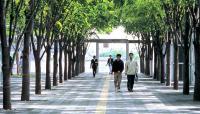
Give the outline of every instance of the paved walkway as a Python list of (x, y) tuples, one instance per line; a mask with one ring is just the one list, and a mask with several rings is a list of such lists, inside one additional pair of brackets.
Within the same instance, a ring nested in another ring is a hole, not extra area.
[[(122, 92), (115, 94), (113, 80), (113, 76), (99, 73), (95, 79), (89, 73), (85, 73), (80, 75), (80, 76), (66, 82), (56, 87), (53, 87), (52, 90), (43, 90), (42, 95), (34, 95), (34, 81), (32, 78), (31, 91), (31, 101), (26, 102), (20, 101), (20, 95), (21, 89), (19, 89), (21, 85), (21, 78), (12, 78), (12, 106), (13, 110), (9, 111), (0, 110), (0, 113), (17, 114), (150, 114), (148, 113), (157, 114), (168, 114), (172, 113), (179, 114), (200, 114), (200, 102), (192, 102), (192, 95), (184, 96), (181, 91), (172, 90), (172, 87), (167, 87), (147, 77), (140, 75), (139, 81), (135, 84), (133, 93), (128, 92), (126, 88), (126, 78), (124, 75), (121, 87)], [(0, 95), (0, 107), (2, 110), (2, 89)]]

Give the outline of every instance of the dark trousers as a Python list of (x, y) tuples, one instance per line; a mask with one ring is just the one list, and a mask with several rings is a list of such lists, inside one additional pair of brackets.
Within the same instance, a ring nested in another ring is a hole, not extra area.
[(133, 88), (134, 83), (135, 75), (127, 75), (127, 81), (128, 79), (127, 84), (127, 88), (130, 92)]
[(93, 69), (93, 77), (95, 77), (97, 69), (96, 67), (91, 68)]

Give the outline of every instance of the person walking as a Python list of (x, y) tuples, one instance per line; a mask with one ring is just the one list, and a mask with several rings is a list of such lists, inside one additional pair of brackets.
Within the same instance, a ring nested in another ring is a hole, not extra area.
[(111, 55), (110, 54), (107, 62), (108, 67), (109, 65), (109, 74), (112, 74), (112, 69), (113, 59)]
[(114, 72), (114, 82), (115, 90), (116, 92), (120, 92), (120, 86), (122, 77), (122, 73), (124, 69), (124, 63), (121, 59), (121, 54), (117, 54), (116, 56), (117, 58), (113, 63), (112, 68), (112, 72)]
[(93, 59), (91, 61), (90, 69), (91, 67), (93, 71), (93, 77), (95, 77), (97, 71), (98, 63), (98, 59), (97, 61), (96, 56), (93, 56)]
[(129, 53), (129, 59), (125, 64), (125, 75), (127, 75), (127, 81), (128, 79), (127, 84), (127, 88), (129, 92), (133, 92), (134, 81), (138, 71), (138, 66), (137, 62), (133, 60), (133, 53)]

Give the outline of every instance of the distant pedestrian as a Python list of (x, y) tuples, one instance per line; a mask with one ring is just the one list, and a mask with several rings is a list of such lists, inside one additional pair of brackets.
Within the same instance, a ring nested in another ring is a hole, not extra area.
[(109, 74), (112, 74), (112, 71), (113, 59), (111, 55), (109, 55), (109, 57), (107, 61), (107, 65), (109, 66)]
[(128, 79), (127, 84), (127, 88), (129, 92), (133, 92), (134, 81), (138, 71), (138, 66), (137, 62), (133, 60), (133, 53), (129, 53), (129, 60), (126, 62), (125, 67), (125, 75), (127, 75), (127, 81)]
[(112, 72), (114, 72), (114, 82), (115, 90), (116, 92), (120, 92), (120, 88), (122, 77), (122, 73), (124, 69), (124, 63), (121, 59), (121, 54), (117, 54), (116, 56), (117, 58), (113, 63), (112, 68)]
[(91, 67), (93, 71), (93, 77), (95, 77), (97, 71), (98, 63), (98, 59), (97, 61), (96, 56), (93, 56), (93, 59), (91, 61), (90, 69)]

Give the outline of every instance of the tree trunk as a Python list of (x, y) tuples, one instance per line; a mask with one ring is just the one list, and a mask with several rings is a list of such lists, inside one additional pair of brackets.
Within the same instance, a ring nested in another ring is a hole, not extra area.
[(71, 59), (72, 63), (71, 69), (72, 71), (71, 70), (72, 73), (72, 77), (75, 77), (75, 63), (73, 53), (72, 55), (72, 61)]
[(71, 79), (72, 77), (72, 62), (71, 59), (72, 61), (71, 56), (72, 56), (71, 52), (69, 52), (68, 57), (68, 79)]
[(33, 12), (34, 6), (34, 0), (30, 0), (29, 3), (29, 9), (27, 9), (26, 20), (26, 25), (28, 24), (27, 30), (26, 31), (24, 35), (24, 42), (23, 59), (23, 65), (22, 70), (23, 68), (23, 72), (22, 77), (23, 75), (22, 82), (22, 89), (21, 100), (24, 101), (29, 101), (30, 99), (30, 80), (29, 63), (29, 58), (30, 42), (33, 29), (33, 26), (34, 20), (31, 16)]
[(36, 77), (35, 84), (36, 82), (35, 89), (35, 94), (41, 94), (41, 64), (40, 55), (35, 55), (38, 57), (35, 57), (35, 67)]
[(36, 49), (33, 41), (33, 37), (31, 38), (32, 42), (33, 51), (35, 62), (35, 73), (36, 77), (35, 82), (35, 94), (41, 94), (41, 60), (40, 56), (41, 46), (41, 37), (38, 37), (37, 40), (37, 49)]
[(72, 73), (72, 77), (75, 77), (75, 61), (76, 63), (75, 58), (75, 47), (73, 42), (72, 51), (72, 61), (71, 59), (72, 63), (72, 67), (71, 65), (72, 69), (71, 67)]
[(81, 67), (80, 65), (81, 69), (81, 73), (85, 72), (84, 71), (84, 66), (85, 68), (84, 61), (85, 63), (84, 55), (82, 55), (81, 60)]
[(157, 67), (158, 61), (157, 63), (158, 57), (156, 53), (155, 54), (155, 49), (154, 52), (154, 77), (152, 78), (157, 79), (158, 73)]
[(68, 61), (67, 56), (68, 58), (67, 49), (65, 49), (64, 56), (64, 64), (65, 62), (64, 67), (64, 80), (68, 80), (68, 66), (67, 68), (68, 64)]
[(175, 42), (174, 44), (174, 89), (177, 90), (178, 90), (178, 86), (179, 76), (179, 60), (178, 56), (179, 52), (179, 48), (177, 44)]
[(165, 83), (165, 55), (162, 54), (161, 57), (161, 78), (160, 83)]
[(36, 77), (35, 82), (35, 94), (41, 94), (41, 66), (40, 55), (37, 55), (37, 58), (35, 60), (35, 70), (36, 74), (35, 79)]
[(80, 72), (80, 60), (76, 60), (75, 73), (76, 76), (78, 76)]
[(80, 66), (79, 64), (80, 73), (83, 73), (84, 61), (84, 56), (83, 58), (84, 54), (83, 50), (84, 52), (83, 47), (83, 46), (81, 46), (80, 57)]
[(80, 60), (79, 67), (79, 74), (82, 73), (82, 68), (83, 60), (82, 53), (82, 49), (81, 52), (79, 56), (79, 62)]
[(83, 71), (81, 72), (85, 72), (85, 53), (83, 56), (83, 65), (82, 68), (83, 66)]
[(87, 47), (85, 46), (88, 46), (84, 44), (82, 50), (83, 48), (83, 72), (85, 72), (85, 58)]
[(194, 43), (195, 57), (195, 80), (194, 91), (193, 100), (198, 101), (200, 101), (200, 69), (199, 71), (200, 67), (200, 42), (199, 44), (200, 38), (200, 26), (198, 26), (194, 29), (196, 29), (195, 38), (196, 36)]
[(51, 81), (50, 70), (51, 72), (50, 68), (51, 54), (51, 46), (49, 46), (51, 45), (47, 46), (46, 57), (46, 78), (45, 85), (45, 89), (51, 89)]
[(53, 76), (53, 86), (57, 86), (58, 85), (57, 81), (58, 81), (57, 77), (58, 67), (58, 40), (55, 40), (54, 45), (54, 63)]
[(76, 50), (76, 62), (75, 71), (75, 75), (78, 76), (80, 72), (80, 68), (79, 70), (80, 66), (80, 54), (81, 50), (79, 44), (80, 46), (79, 42), (76, 47), (77, 47)]
[(183, 80), (184, 84), (183, 82), (183, 94), (188, 95), (189, 95), (189, 46), (187, 49), (185, 46), (184, 51), (184, 72), (183, 76), (184, 75)]
[(195, 46), (195, 81), (194, 90), (194, 94), (193, 99), (196, 101), (200, 101), (200, 69), (199, 71), (200, 67), (200, 49), (199, 51), (200, 47), (200, 44), (195, 44), (194, 48)]
[(151, 45), (150, 41), (149, 40), (148, 44), (149, 43), (147, 47), (146, 61), (146, 75), (150, 75), (150, 60), (151, 48), (150, 44)]
[(41, 60), (40, 56), (41, 46), (41, 37), (38, 37), (37, 40), (37, 49), (36, 49), (33, 41), (33, 37), (31, 38), (32, 42), (33, 51), (35, 62), (35, 76), (36, 74), (35, 78), (36, 76), (35, 83), (35, 94), (41, 94)]
[[(84, 60), (80, 60), (79, 71), (80, 69), (79, 74), (84, 72), (82, 72), (83, 61)], [(82, 59), (82, 57), (80, 58)]]
[(157, 79), (158, 82), (161, 78), (161, 63), (162, 59), (161, 56), (158, 55), (157, 66), (157, 74), (158, 74), (156, 79)]
[[(1, 34), (1, 40), (2, 44), (1, 42), (2, 50), (2, 66), (3, 82), (3, 109), (7, 109), (5, 110), (11, 109), (11, 98), (10, 83), (10, 69), (9, 60), (10, 62), (9, 53), (9, 48), (6, 40), (6, 36), (5, 39), (3, 36), (6, 34), (2, 33)], [(0, 23), (0, 28), (2, 28), (2, 26)]]
[(0, 35), (2, 51), (2, 66), (3, 82), (3, 109), (7, 110), (11, 109), (11, 99), (10, 82), (10, 68), (9, 61), (10, 61), (9, 59), (10, 55), (9, 48), (7, 40), (6, 31), (6, 13), (5, 15), (6, 9), (6, 0), (1, 0), (0, 3)]
[(166, 75), (167, 73), (166, 77), (167, 75), (166, 80), (166, 86), (170, 86), (171, 85), (171, 81), (170, 77), (171, 79), (170, 74), (170, 46), (171, 42), (169, 41), (168, 40), (167, 49), (167, 71)]
[(146, 54), (145, 61), (145, 74), (148, 75), (149, 75), (149, 64), (150, 62), (149, 61), (148, 54)]
[(16, 55), (16, 59), (17, 71), (17, 75), (19, 75), (19, 68), (20, 70), (19, 61), (19, 52), (17, 50)]
[(29, 96), (30, 98), (30, 92), (29, 94), (30, 90), (30, 79), (29, 64), (29, 50), (30, 38), (30, 34), (32, 33), (27, 33), (29, 32), (25, 33), (24, 43), (23, 58), (22, 71), (23, 69), (22, 73), (23, 71), (22, 76), (22, 91), (21, 100), (24, 101), (28, 101), (30, 100)]
[(140, 57), (140, 69), (141, 73), (144, 73), (144, 57), (143, 53)]
[(59, 41), (59, 83), (63, 83), (63, 71), (62, 62), (63, 54), (62, 43), (63, 42)]
[(183, 83), (183, 94), (188, 95), (189, 95), (189, 89), (190, 91), (189, 84), (189, 52), (190, 48), (189, 46), (190, 40), (189, 42), (190, 37), (189, 39), (190, 35), (189, 37), (190, 25), (189, 13), (187, 10), (186, 15), (185, 29), (184, 42), (184, 62), (183, 66), (184, 70)]

